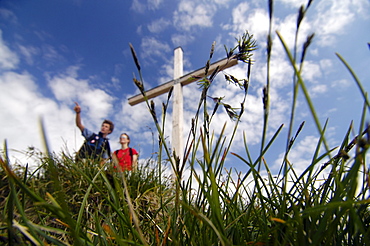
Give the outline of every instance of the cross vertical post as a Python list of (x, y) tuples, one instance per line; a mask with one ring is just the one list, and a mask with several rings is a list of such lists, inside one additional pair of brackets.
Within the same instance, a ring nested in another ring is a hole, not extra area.
[(177, 157), (182, 158), (183, 154), (183, 90), (182, 85), (179, 81), (179, 78), (183, 76), (183, 51), (181, 47), (179, 47), (174, 50), (174, 80), (175, 82), (173, 86), (173, 103), (172, 126), (172, 151), (175, 151)]

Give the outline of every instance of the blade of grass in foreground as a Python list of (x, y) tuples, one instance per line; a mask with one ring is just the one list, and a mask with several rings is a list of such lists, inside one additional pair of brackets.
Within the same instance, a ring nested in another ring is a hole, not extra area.
[(342, 62), (348, 70), (355, 81), (360, 90), (361, 93), (368, 108), (370, 108), (370, 104), (368, 98), (367, 99), (367, 94), (364, 89), (359, 79), (347, 62), (346, 62), (340, 54), (336, 53), (337, 56)]
[[(282, 37), (278, 31), (276, 31), (277, 34), (283, 46), (296, 75), (298, 79), (298, 81), (297, 81), (301, 88), (305, 97), (307, 103), (309, 107), (310, 111), (320, 135), (322, 135), (323, 130), (321, 126), (321, 124), (317, 116), (317, 114), (312, 102), (311, 97), (310, 97), (304, 82), (299, 71), (298, 70), (296, 66), (292, 56), (285, 42)], [(329, 151), (330, 147), (329, 149), (327, 142), (325, 138), (323, 138), (324, 148), (325, 146), (326, 151)]]

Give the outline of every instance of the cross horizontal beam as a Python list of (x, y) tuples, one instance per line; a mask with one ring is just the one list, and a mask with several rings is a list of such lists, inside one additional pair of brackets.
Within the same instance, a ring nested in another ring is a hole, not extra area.
[[(168, 92), (172, 88), (175, 83), (181, 83), (182, 86), (189, 84), (198, 80), (206, 76), (211, 75), (215, 71), (218, 66), (220, 71), (221, 71), (237, 64), (238, 63), (237, 59), (230, 59), (226, 58), (211, 64), (207, 74), (205, 74), (205, 67), (204, 67), (193, 72), (187, 74), (177, 79), (172, 80), (159, 86), (153, 88), (145, 92), (147, 99), (150, 99), (158, 96)], [(133, 106), (142, 102), (145, 100), (142, 94), (138, 94), (128, 99), (129, 105)]]

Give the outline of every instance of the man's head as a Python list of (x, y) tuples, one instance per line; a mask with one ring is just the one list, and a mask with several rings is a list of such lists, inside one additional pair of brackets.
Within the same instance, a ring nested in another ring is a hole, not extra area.
[(112, 121), (108, 120), (104, 120), (101, 127), (101, 132), (104, 134), (108, 134), (112, 133), (114, 129), (114, 125)]

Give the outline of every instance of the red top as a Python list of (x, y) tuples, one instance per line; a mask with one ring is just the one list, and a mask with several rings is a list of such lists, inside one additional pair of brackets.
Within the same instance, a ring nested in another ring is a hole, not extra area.
[[(132, 169), (132, 157), (130, 156), (130, 152), (129, 150), (130, 148), (125, 148), (127, 149), (121, 149), (117, 151), (115, 151), (116, 156), (119, 162), (119, 165), (122, 171), (127, 170), (131, 171)], [(132, 148), (131, 147), (132, 151), (132, 155), (138, 155), (138, 152), (134, 149)], [(114, 168), (116, 168), (115, 166)]]

